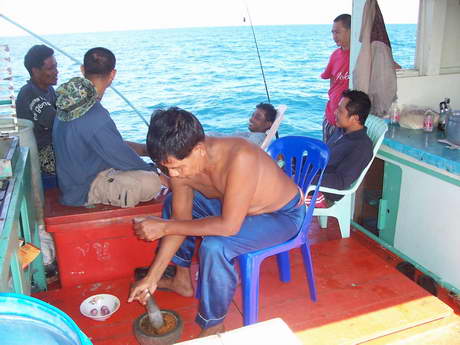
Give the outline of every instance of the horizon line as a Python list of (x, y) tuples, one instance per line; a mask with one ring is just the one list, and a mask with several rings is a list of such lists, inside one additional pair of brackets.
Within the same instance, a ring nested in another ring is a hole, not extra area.
[[(69, 32), (55, 33), (57, 32), (49, 33), (40, 33), (40, 35), (45, 35), (49, 36), (62, 35), (83, 34), (98, 33), (130, 32), (139, 31), (164, 30), (187, 29), (201, 29), (224, 28), (236, 28), (250, 26), (247, 24), (245, 25), (232, 25), (210, 26), (195, 26), (173, 27), (142, 28), (136, 28), (121, 30), (109, 30), (89, 31)], [(264, 24), (254, 25), (254, 27), (265, 27), (288, 26), (296, 26), (319, 25), (326, 25), (330, 26), (330, 23), (316, 23), (312, 24), (308, 23), (293, 23), (289, 24)], [(27, 33), (23, 34), (14, 34), (4, 35), (0, 36), (1, 37), (23, 37), (32, 36)], [(387, 23), (384, 25), (417, 25), (417, 23)], [(21, 30), (19, 27), (17, 30)]]

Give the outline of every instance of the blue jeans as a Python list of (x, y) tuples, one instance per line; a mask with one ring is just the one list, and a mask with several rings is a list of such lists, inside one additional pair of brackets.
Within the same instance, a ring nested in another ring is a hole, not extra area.
[[(199, 311), (196, 317), (196, 322), (203, 328), (208, 328), (223, 322), (236, 290), (238, 279), (234, 264), (235, 258), (242, 254), (261, 249), (285, 242), (297, 234), (300, 228), (306, 212), (305, 205), (299, 203), (301, 197), (299, 192), (293, 199), (280, 209), (272, 213), (249, 216), (245, 218), (239, 232), (235, 235), (226, 237), (222, 236), (204, 236), (199, 251), (199, 262), (200, 281), (199, 288), (200, 302)], [(222, 206), (220, 199), (209, 199), (200, 193), (195, 191), (192, 214), (194, 219), (221, 215)], [(196, 238), (188, 235), (172, 260), (176, 264), (183, 267), (190, 267), (195, 247)], [(165, 199), (162, 218), (171, 219), (172, 194)]]

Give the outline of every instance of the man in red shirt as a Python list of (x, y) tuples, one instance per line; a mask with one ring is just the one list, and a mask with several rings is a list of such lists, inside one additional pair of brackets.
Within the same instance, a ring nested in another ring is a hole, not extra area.
[(325, 115), (323, 123), (323, 141), (326, 143), (336, 128), (335, 112), (338, 107), (339, 102), (342, 96), (343, 91), (349, 89), (349, 80), (350, 40), (351, 18), (350, 14), (342, 14), (334, 19), (332, 30), (332, 36), (338, 47), (331, 55), (327, 67), (321, 75), (321, 79), (330, 79), (330, 88), (328, 92), (329, 98), (328, 102), (326, 106)]

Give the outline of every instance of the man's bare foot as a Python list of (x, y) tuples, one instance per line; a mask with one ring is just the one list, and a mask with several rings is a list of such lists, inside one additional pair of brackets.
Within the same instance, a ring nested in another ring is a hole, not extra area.
[(193, 297), (194, 293), (190, 275), (190, 269), (178, 266), (177, 267), (176, 275), (174, 277), (170, 278), (163, 277), (158, 281), (157, 286), (159, 288), (168, 289), (177, 293), (185, 297)]
[(219, 324), (206, 329), (202, 329), (198, 337), (204, 337), (216, 334), (225, 332), (225, 327), (223, 323), (221, 323)]

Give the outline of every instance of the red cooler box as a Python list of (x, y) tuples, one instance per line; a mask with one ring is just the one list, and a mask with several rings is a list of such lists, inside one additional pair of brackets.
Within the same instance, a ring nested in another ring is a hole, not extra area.
[(57, 188), (46, 190), (45, 199), (45, 218), (46, 230), (54, 237), (61, 287), (73, 286), (86, 283), (92, 283), (132, 276), (136, 267), (149, 266), (152, 262), (158, 241), (148, 242), (140, 240), (135, 236), (133, 228), (133, 218), (150, 215), (160, 216), (161, 212), (163, 199), (140, 204), (133, 208), (123, 208), (101, 205), (92, 208), (64, 206), (58, 203), (59, 192)]

